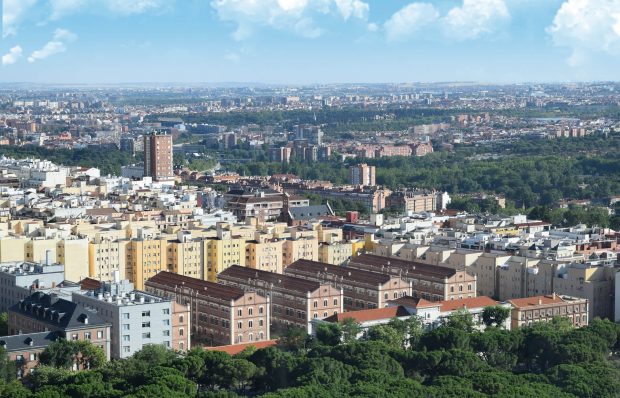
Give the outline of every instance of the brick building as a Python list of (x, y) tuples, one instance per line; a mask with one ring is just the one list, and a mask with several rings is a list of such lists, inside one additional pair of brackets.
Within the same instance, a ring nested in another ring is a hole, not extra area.
[(322, 283), (306, 279), (264, 271), (255, 270), (238, 266), (232, 266), (218, 275), (218, 282), (225, 285), (238, 287), (246, 291), (255, 292), (263, 296), (270, 297), (272, 309), (271, 315), (272, 321), (285, 325), (295, 325), (307, 329), (310, 333), (310, 327), (312, 319), (321, 319), (331, 315), (343, 312), (343, 290), (334, 287), (328, 283)]
[(385, 307), (388, 301), (394, 299), (411, 294), (411, 284), (400, 277), (352, 268), (345, 266), (339, 266), (307, 260), (299, 260), (286, 267), (284, 274), (322, 283), (327, 283), (338, 289), (342, 289), (345, 311)]
[(177, 303), (190, 306), (191, 325), (194, 333), (193, 342), (202, 341), (208, 345), (225, 345), (256, 341), (269, 340), (270, 336), (269, 326), (270, 318), (269, 299), (253, 292), (245, 292), (238, 288), (163, 271), (149, 279), (145, 284), (145, 292), (162, 297), (175, 299)]
[(396, 277), (401, 277), (411, 283), (413, 297), (418, 297), (433, 301), (451, 300), (476, 297), (476, 277), (462, 270), (439, 266), (368, 254), (364, 254), (352, 258), (347, 267), (390, 275)]

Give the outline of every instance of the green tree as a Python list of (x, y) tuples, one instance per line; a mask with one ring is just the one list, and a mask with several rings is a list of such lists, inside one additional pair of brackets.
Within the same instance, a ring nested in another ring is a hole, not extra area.
[(340, 344), (342, 337), (342, 329), (339, 323), (330, 323), (324, 322), (318, 324), (316, 330), (316, 338), (319, 343), (325, 345), (330, 346), (334, 346)]
[(8, 335), (8, 314), (7, 312), (3, 312), (1, 313), (0, 314), (0, 336), (4, 336)]
[(344, 343), (347, 344), (351, 343), (357, 340), (358, 336), (363, 330), (360, 324), (351, 317), (346, 317), (341, 323), (342, 338)]
[(511, 313), (510, 308), (506, 308), (501, 306), (490, 306), (484, 308), (482, 314), (482, 320), (483, 324), (487, 327), (503, 327), (505, 321), (509, 318)]

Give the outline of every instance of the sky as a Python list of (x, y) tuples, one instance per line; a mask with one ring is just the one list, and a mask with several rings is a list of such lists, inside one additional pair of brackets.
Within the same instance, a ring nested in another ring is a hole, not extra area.
[(234, 0), (0, 0), (2, 4), (2, 25), (0, 82), (118, 84), (134, 82), (252, 82), (286, 84), (469, 81), (495, 83), (597, 81), (620, 80), (620, 0)]

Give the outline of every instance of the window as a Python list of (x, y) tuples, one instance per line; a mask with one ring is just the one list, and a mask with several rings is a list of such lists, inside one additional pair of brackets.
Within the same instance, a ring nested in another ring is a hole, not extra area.
[(313, 304), (313, 308), (318, 308), (318, 301), (316, 300), (314, 300)]
[(248, 308), (248, 315), (253, 315), (253, 308)]
[(262, 306), (260, 307), (259, 308), (259, 314), (263, 314), (263, 310), (264, 311)]
[(16, 355), (16, 362), (22, 362), (23, 360), (23, 355)]
[(261, 318), (259, 321), (259, 325), (261, 328), (264, 324), (264, 322)]
[(338, 305), (338, 299), (334, 299), (333, 301), (333, 305), (336, 306)]
[(182, 336), (184, 335), (184, 331), (181, 327), (181, 329), (179, 329), (179, 335)]
[(151, 322), (142, 322), (142, 327), (145, 328), (149, 328), (151, 326), (150, 323)]
[(325, 308), (328, 304), (328, 300), (326, 299), (324, 299), (323, 304), (323, 305)]
[(169, 319), (165, 319), (164, 321), (163, 319), (163, 324), (167, 326), (170, 325), (170, 321)]
[(145, 332), (147, 333), (142, 333), (142, 338), (145, 339), (150, 339), (151, 337), (151, 333), (149, 332)]
[(323, 314), (323, 318), (327, 318), (328, 314), (329, 313), (325, 312)]
[(142, 317), (150, 317), (150, 311), (142, 311)]
[(183, 350), (184, 348), (184, 344), (185, 343), (181, 342), (179, 344), (179, 350)]
[(240, 316), (242, 316), (242, 309), (238, 309), (237, 311), (237, 315)]
[(249, 341), (253, 341), (253, 335), (251, 332), (248, 337), (249, 339)]
[(130, 314), (128, 313), (123, 313), (122, 315), (122, 319), (130, 319)]
[(459, 285), (459, 292), (462, 292), (463, 290), (463, 286), (461, 285)]
[(122, 339), (124, 340), (122, 341), (128, 341), (126, 342), (130, 341), (130, 335), (123, 335)]
[(78, 335), (79, 334), (75, 333), (71, 335), (71, 340), (76, 341), (78, 340)]
[(179, 323), (182, 323), (180, 324), (184, 323), (184, 317), (185, 316), (181, 315), (179, 317)]
[(126, 331), (130, 330), (130, 324), (123, 324), (122, 326), (122, 330)]
[(314, 319), (318, 319), (318, 314), (316, 313), (314, 313), (313, 316)]
[(130, 353), (131, 351), (130, 346), (123, 346), (123, 352), (126, 353)]
[(163, 332), (163, 336), (168, 336), (170, 335), (170, 331), (168, 330), (164, 330)]
[(101, 331), (97, 331), (97, 338), (99, 339), (103, 339), (103, 331), (99, 330)]
[(251, 320), (249, 321), (248, 322), (248, 327), (251, 328), (253, 327), (253, 321)]
[(89, 332), (85, 332), (84, 335), (84, 339), (87, 340), (91, 340), (91, 333)]
[(35, 353), (31, 353), (29, 356), (30, 361), (32, 361), (36, 360), (36, 355)]
[(167, 309), (163, 309), (162, 312), (164, 315), (168, 315), (170, 312), (170, 310), (166, 308)]
[(237, 324), (237, 328), (240, 329), (242, 329), (243, 325), (242, 327), (242, 322), (238, 322)]
[(394, 299), (397, 299), (398, 297), (398, 292), (394, 292), (393, 297), (394, 295)]

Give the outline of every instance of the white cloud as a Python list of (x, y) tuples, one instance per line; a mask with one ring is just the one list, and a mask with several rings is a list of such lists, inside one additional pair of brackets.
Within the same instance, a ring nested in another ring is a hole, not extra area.
[(475, 39), (483, 35), (492, 33), (496, 31), (498, 26), (510, 20), (510, 14), (508, 8), (503, 0), (463, 0), (463, 5), (460, 7), (455, 7), (450, 10), (442, 20), (442, 26), (446, 34), (450, 37), (460, 40)]
[(323, 17), (330, 15), (338, 15), (346, 21), (352, 18), (366, 20), (369, 8), (368, 3), (360, 0), (212, 0), (211, 5), (216, 11), (220, 20), (235, 22), (237, 27), (232, 36), (237, 40), (247, 39), (257, 28), (266, 27), (282, 30), (289, 30), (303, 37), (313, 38), (321, 35), (325, 31), (316, 23)]
[(576, 66), (582, 64), (591, 52), (602, 52), (614, 55), (620, 55), (620, 0), (566, 0), (557, 12), (551, 25), (546, 29), (555, 45), (572, 49), (572, 53), (568, 60), (569, 65)]
[(47, 43), (40, 49), (32, 52), (28, 58), (28, 62), (32, 63), (37, 60), (41, 60), (46, 58), (52, 55), (64, 52), (68, 49), (67, 48), (66, 43), (71, 42), (77, 39), (77, 36), (73, 33), (65, 29), (56, 29), (53, 36), (52, 40)]
[(85, 11), (92, 12), (109, 12), (118, 15), (125, 16), (163, 9), (165, 6), (170, 5), (170, 0), (79, 0), (50, 0), (50, 4), (52, 11), (50, 19), (55, 20), (59, 19), (67, 15)]
[(405, 6), (396, 12), (385, 22), (384, 27), (388, 41), (394, 41), (403, 40), (409, 38), (421, 29), (434, 23), (439, 19), (439, 14), (435, 7), (429, 3), (412, 3)]
[(19, 45), (10, 49), (8, 53), (2, 56), (2, 65), (10, 65), (16, 63), (22, 56), (23, 51), (21, 47)]
[(344, 20), (348, 20), (352, 16), (356, 18), (366, 20), (369, 10), (369, 4), (359, 0), (335, 0), (335, 4)]
[(36, 4), (37, 0), (2, 0), (2, 37), (4, 38), (11, 35), (15, 35), (17, 32), (17, 27), (29, 9)]

